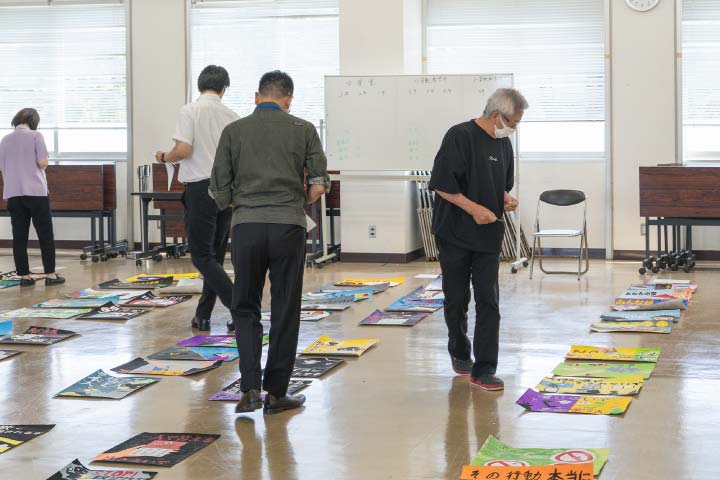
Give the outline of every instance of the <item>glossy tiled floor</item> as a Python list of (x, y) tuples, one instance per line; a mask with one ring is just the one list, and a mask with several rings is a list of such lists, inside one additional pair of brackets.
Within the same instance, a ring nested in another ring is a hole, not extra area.
[[(173, 468), (160, 470), (159, 479), (454, 479), (490, 433), (515, 446), (558, 447), (609, 447), (612, 453), (601, 478), (623, 480), (712, 478), (720, 445), (720, 412), (715, 401), (720, 391), (720, 334), (718, 273), (700, 270), (688, 276), (701, 285), (691, 308), (671, 335), (635, 334), (589, 334), (588, 325), (604, 310), (614, 294), (639, 279), (636, 264), (595, 261), (581, 282), (572, 277), (539, 275), (531, 282), (525, 272), (512, 276), (504, 264), (501, 270), (502, 321), (500, 374), (507, 384), (504, 393), (487, 393), (470, 388), (465, 377), (457, 377), (451, 371), (445, 348), (445, 330), (441, 311), (412, 328), (360, 327), (356, 323), (375, 308), (382, 308), (427, 280), (414, 279), (414, 274), (437, 272), (437, 264), (419, 262), (408, 265), (339, 264), (306, 272), (306, 290), (348, 276), (406, 276), (407, 283), (320, 322), (301, 324), (301, 348), (323, 331), (337, 338), (378, 337), (382, 342), (363, 357), (352, 361), (305, 390), (307, 405), (302, 411), (265, 417), (260, 412), (237, 417), (232, 403), (208, 402), (207, 397), (238, 377), (237, 361), (192, 377), (165, 377), (159, 383), (118, 402), (51, 398), (54, 394), (97, 368), (109, 369), (138, 356), (148, 355), (189, 336), (192, 304), (184, 304), (121, 323), (94, 321), (16, 320), (16, 331), (32, 324), (57, 326), (80, 332), (82, 336), (48, 347), (18, 347), (27, 353), (0, 362), (0, 424), (57, 423), (53, 431), (0, 456), (0, 479), (43, 479), (77, 457), (87, 464), (93, 456), (143, 431), (217, 433), (221, 439)], [(659, 346), (664, 348), (656, 371), (623, 417), (526, 413), (514, 403), (521, 393), (551, 371), (572, 343), (624, 346)], [(81, 263), (72, 257), (59, 260), (69, 281), (64, 288), (35, 287), (0, 291), (2, 310), (21, 307), (76, 289), (137, 273), (134, 263), (117, 259), (103, 264)], [(189, 271), (191, 263), (184, 259), (148, 265), (155, 271)], [(218, 307), (213, 323), (214, 333), (223, 333), (227, 312)], [(0, 271), (13, 269), (11, 257), (0, 257)]]

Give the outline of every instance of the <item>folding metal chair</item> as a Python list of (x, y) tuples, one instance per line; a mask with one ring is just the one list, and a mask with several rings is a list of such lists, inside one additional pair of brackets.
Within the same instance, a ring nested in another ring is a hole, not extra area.
[[(539, 266), (542, 272), (549, 274), (576, 274), (578, 279), (589, 270), (589, 251), (587, 237), (587, 227), (586, 223), (587, 209), (586, 195), (582, 191), (574, 190), (549, 190), (542, 193), (539, 198), (536, 212), (535, 231), (533, 235), (533, 245), (530, 269), (530, 279), (532, 279), (535, 257), (537, 252)], [(576, 238), (580, 237), (580, 249), (578, 255), (578, 271), (568, 271), (546, 270), (543, 266), (543, 259), (541, 238)], [(582, 226), (578, 230), (568, 229), (540, 229), (540, 212), (542, 203), (558, 207), (566, 207), (583, 204)], [(585, 268), (582, 270), (582, 262), (583, 252), (585, 257)]]

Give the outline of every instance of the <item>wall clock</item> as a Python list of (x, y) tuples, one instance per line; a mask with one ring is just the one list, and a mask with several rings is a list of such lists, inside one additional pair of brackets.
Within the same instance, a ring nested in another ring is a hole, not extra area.
[(639, 12), (647, 12), (655, 7), (659, 4), (660, 0), (625, 0), (625, 3), (632, 9)]

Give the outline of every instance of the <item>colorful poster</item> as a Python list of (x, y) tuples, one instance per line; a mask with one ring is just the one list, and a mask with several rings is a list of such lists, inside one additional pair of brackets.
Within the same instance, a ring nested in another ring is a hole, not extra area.
[(372, 298), (373, 292), (371, 288), (363, 288), (361, 289), (353, 289), (341, 292), (309, 292), (302, 294), (301, 300), (304, 302), (314, 302), (318, 303), (334, 299), (344, 299), (351, 296), (355, 302)]
[(190, 433), (154, 433), (144, 432), (95, 457), (94, 461), (122, 463), (128, 463), (169, 467), (176, 464), (217, 440), (221, 435)]
[(629, 289), (622, 292), (617, 298), (630, 299), (640, 298), (641, 299), (655, 299), (668, 300), (678, 298), (690, 300), (692, 296), (692, 291), (688, 288), (673, 288), (669, 286), (671, 288), (663, 289)]
[(599, 475), (609, 456), (609, 449), (605, 448), (555, 448), (551, 449), (535, 448), (515, 448), (500, 441), (491, 434), (471, 462), (475, 466), (538, 466), (560, 464), (578, 464), (593, 463), (593, 475)]
[(181, 361), (161, 360), (146, 360), (142, 358), (137, 358), (129, 362), (120, 366), (110, 369), (116, 373), (129, 374), (143, 374), (173, 376), (185, 376), (194, 374), (217, 368), (222, 365), (223, 361), (193, 361), (185, 360)]
[(358, 325), (378, 325), (401, 326), (413, 326), (429, 315), (428, 313), (420, 312), (383, 312), (379, 310), (375, 310), (373, 313), (361, 321)]
[(673, 323), (665, 320), (648, 320), (643, 322), (633, 321), (635, 322), (615, 321), (604, 321), (591, 324), (590, 329), (591, 331), (604, 333), (615, 332), (646, 333), (653, 333), (668, 334), (672, 332)]
[(328, 311), (340, 311), (345, 310), (353, 305), (355, 296), (349, 295), (340, 297), (332, 298), (320, 301), (303, 301), (301, 304), (301, 310), (311, 310), (315, 311), (319, 310)]
[(606, 312), (601, 315), (601, 320), (612, 321), (641, 322), (652, 320), (663, 320), (676, 323), (680, 321), (680, 310), (676, 309), (674, 310), (635, 311), (620, 311)]
[[(300, 321), (316, 322), (323, 319), (328, 317), (331, 313), (327, 311), (313, 310), (303, 310), (300, 314)], [(271, 312), (263, 312), (261, 316), (261, 321), (270, 321), (271, 316)]]
[(323, 357), (307, 358), (298, 357), (295, 361), (294, 368), (291, 376), (301, 378), (319, 378), (331, 370), (346, 362), (343, 360)]
[(180, 347), (216, 347), (237, 348), (236, 337), (235, 335), (210, 335), (208, 336), (200, 335), (178, 342), (176, 345)]
[(656, 365), (652, 363), (586, 363), (561, 363), (552, 371), (553, 375), (563, 377), (579, 377), (602, 378), (610, 378), (642, 375), (644, 379), (649, 379)]
[(390, 287), (394, 287), (404, 283), (406, 279), (403, 277), (397, 277), (393, 278), (346, 278), (340, 281), (335, 283), (336, 286), (372, 286), (376, 284), (384, 283), (388, 283)]
[(118, 278), (98, 284), (98, 289), (121, 289), (128, 290), (139, 289), (143, 290), (160, 288), (170, 286), (173, 282), (173, 277), (164, 277), (160, 278), (155, 278), (151, 280), (135, 282), (121, 282)]
[(217, 361), (221, 361), (225, 362), (234, 360), (238, 358), (238, 352), (236, 348), (214, 347), (172, 347), (152, 354), (147, 358), (157, 360), (194, 360)]
[(534, 466), (464, 466), (460, 476), (460, 480), (494, 479), (519, 479), (556, 480), (593, 480), (593, 465), (589, 463), (584, 464), (575, 464), (571, 465), (565, 464)]
[[(211, 401), (238, 401), (242, 398), (242, 393), (240, 385), (242, 379), (238, 379), (232, 383), (210, 397), (207, 399)], [(290, 380), (287, 393), (292, 395), (302, 390), (311, 385), (312, 381), (306, 380)]]
[(13, 320), (8, 320), (10, 321), (6, 321), (0, 322), (0, 335), (6, 335), (10, 333), (11, 333), (13, 326)]
[[(321, 292), (345, 292), (357, 289), (359, 288), (356, 286), (339, 286), (332, 284), (328, 284), (323, 286), (318, 289)], [(370, 285), (360, 288), (368, 288), (372, 290), (373, 294), (381, 293), (387, 291), (391, 285), (388, 283), (378, 283)]]
[(678, 299), (671, 299), (667, 300), (659, 299), (629, 299), (617, 298), (611, 308), (618, 311), (633, 310), (665, 310), (674, 309), (687, 310), (688, 304), (686, 300)]
[(301, 352), (301, 355), (327, 355), (360, 356), (373, 346), (380, 342), (380, 339), (375, 338), (371, 339), (358, 339), (341, 341), (337, 341), (324, 334), (311, 343), (306, 349)]
[(161, 288), (160, 293), (165, 294), (201, 294), (203, 289), (204, 280), (199, 278), (194, 279), (180, 278), (176, 286), (168, 286)]
[(432, 282), (425, 287), (425, 290), (430, 291), (442, 291), (442, 275), (438, 275)]
[(393, 303), (384, 310), (388, 312), (405, 311), (433, 312), (443, 307), (444, 303), (444, 299), (422, 299), (412, 300), (411, 298), (417, 298), (422, 295), (425, 291), (423, 287), (419, 287), (419, 288), (402, 298)]
[(20, 309), (0, 314), (0, 318), (33, 318), (56, 319), (68, 319), (93, 311), (89, 308), (81, 308), (77, 309), (63, 308), (59, 309), (47, 308), (22, 308)]
[(66, 330), (44, 327), (31, 326), (23, 334), (9, 335), (0, 338), (0, 344), (14, 344), (37, 345), (50, 345), (61, 341), (79, 334), (78, 333)]
[(623, 377), (603, 378), (545, 377), (535, 388), (542, 393), (579, 394), (600, 395), (611, 395), (620, 396), (635, 395), (639, 392), (643, 385), (643, 375), (632, 375)]
[(72, 309), (81, 308), (90, 308), (90, 309), (102, 307), (109, 303), (116, 303), (120, 302), (120, 296), (112, 296), (111, 297), (99, 298), (79, 298), (71, 299), (67, 298), (57, 299), (52, 299), (33, 305), (34, 308), (44, 308), (49, 309), (68, 308)]
[(90, 470), (77, 459), (76, 459), (51, 476), (47, 480), (144, 480), (150, 480), (156, 476), (158, 472), (112, 469), (114, 470)]
[(108, 374), (102, 370), (98, 370), (82, 379), (55, 395), (57, 397), (89, 397), (98, 398), (121, 399), (138, 390), (159, 381), (158, 379), (143, 377), (115, 377)]
[(574, 344), (564, 358), (579, 360), (601, 360), (616, 361), (647, 362), (656, 363), (660, 355), (660, 348), (655, 347), (651, 348), (622, 348), (575, 345)]
[(160, 278), (166, 278), (170, 277), (174, 280), (187, 279), (195, 279), (200, 278), (199, 272), (192, 272), (188, 273), (144, 273), (129, 277), (124, 280), (126, 282), (132, 282), (145, 281), (152, 280)]
[(30, 440), (46, 433), (52, 429), (55, 425), (0, 425), (0, 454), (5, 452)]
[(0, 290), (9, 288), (17, 286), (20, 284), (20, 280), (6, 280), (2, 279), (4, 280), (0, 280)]
[(632, 400), (630, 397), (608, 397), (579, 395), (544, 395), (529, 388), (515, 403), (530, 411), (536, 412), (559, 413), (572, 413), (606, 415), (613, 415), (625, 413)]
[(428, 290), (423, 287), (421, 287), (412, 292), (405, 297), (406, 299), (411, 301), (432, 300), (439, 300), (444, 302), (445, 296), (441, 289), (440, 291), (434, 290)]
[(137, 308), (126, 308), (111, 304), (109, 304), (79, 317), (79, 319), (100, 320), (125, 320), (137, 317), (147, 312), (147, 309)]
[(108, 299), (105, 301), (112, 301), (111, 299), (115, 297), (119, 297), (119, 301), (124, 301), (132, 299), (147, 293), (149, 293), (149, 290), (124, 290), (102, 291), (89, 288), (69, 293), (64, 296), (68, 298), (79, 299), (87, 298), (100, 299)]
[(21, 351), (7, 350), (0, 349), (0, 360), (5, 360), (3, 359), (9, 358), (18, 354), (22, 353)]
[(158, 307), (163, 308), (170, 307), (189, 300), (192, 299), (192, 295), (157, 296), (150, 292), (149, 292), (133, 299), (121, 301), (120, 305), (124, 306), (150, 308)]

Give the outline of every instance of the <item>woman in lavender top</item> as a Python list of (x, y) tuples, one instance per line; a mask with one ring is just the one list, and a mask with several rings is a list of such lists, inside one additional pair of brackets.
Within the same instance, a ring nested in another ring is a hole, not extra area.
[(48, 153), (42, 134), (36, 131), (40, 118), (38, 112), (30, 107), (19, 111), (12, 121), (13, 132), (5, 136), (0, 143), (0, 169), (3, 179), (3, 199), (7, 201), (7, 207), (11, 217), (13, 240), (13, 253), (17, 273), (21, 278), (21, 286), (35, 284), (29, 268), (27, 249), (29, 232), (31, 221), (39, 238), (46, 285), (54, 285), (64, 283), (65, 279), (55, 274), (55, 250), (52, 220), (45, 170), (48, 165)]

